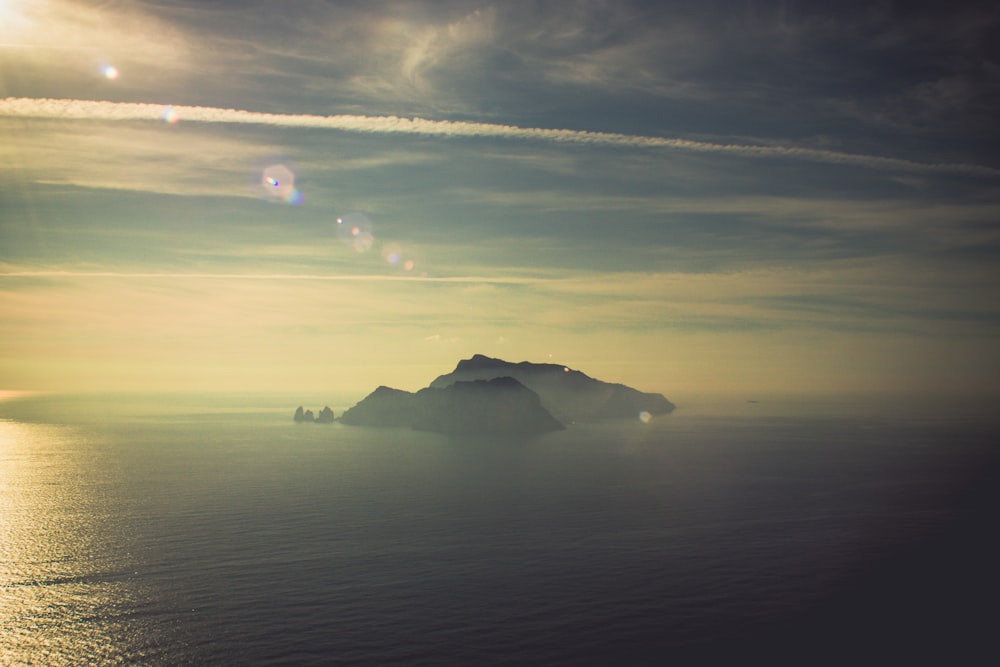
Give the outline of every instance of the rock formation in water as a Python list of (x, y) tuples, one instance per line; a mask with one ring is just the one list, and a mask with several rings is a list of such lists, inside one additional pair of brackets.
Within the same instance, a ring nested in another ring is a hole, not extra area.
[(499, 377), (511, 377), (538, 394), (544, 407), (554, 416), (564, 423), (595, 421), (622, 418), (633, 418), (644, 412), (652, 415), (669, 413), (675, 409), (674, 405), (661, 394), (641, 392), (625, 385), (609, 383), (594, 379), (579, 371), (555, 364), (543, 364), (527, 362), (514, 363), (481, 355), (459, 362), (454, 371), (437, 378), (430, 384), (430, 388), (443, 388), (460, 381), (483, 380)]
[(324, 407), (317, 417), (311, 410), (304, 410), (302, 406), (298, 406), (293, 417), (295, 422), (331, 423), (335, 421), (334, 412), (327, 406)]
[(382, 386), (341, 416), (342, 423), (354, 425), (408, 427), (420, 430), (448, 433), (527, 434), (547, 432), (564, 428), (542, 405), (538, 395), (512, 378), (502, 377), (488, 380), (457, 382), (443, 388), (424, 388), (415, 393), (411, 393)]

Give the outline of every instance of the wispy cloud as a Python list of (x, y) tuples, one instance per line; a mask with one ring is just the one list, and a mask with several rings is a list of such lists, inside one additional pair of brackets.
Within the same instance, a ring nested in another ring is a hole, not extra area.
[(635, 211), (663, 215), (688, 214), (725, 214), (791, 223), (800, 226), (868, 230), (905, 230), (909, 234), (928, 228), (943, 228), (974, 224), (980, 227), (968, 231), (980, 233), (980, 238), (995, 238), (994, 230), (989, 225), (998, 216), (998, 206), (991, 202), (923, 202), (900, 198), (875, 200), (824, 197), (755, 195), (702, 197), (661, 195), (640, 196), (574, 192), (569, 190), (491, 190), (468, 188), (451, 188), (447, 194), (455, 201), (473, 201), (508, 206), (516, 206), (538, 211)]
[(16, 176), (43, 183), (95, 188), (152, 192), (191, 196), (214, 195), (252, 197), (256, 194), (249, 185), (251, 170), (246, 168), (262, 155), (279, 154), (281, 149), (274, 144), (222, 136), (207, 131), (179, 133), (169, 131), (174, 128), (166, 124), (161, 127), (138, 127), (119, 124), (94, 123), (84, 133), (77, 128), (47, 126), (41, 129), (31, 120), (11, 119), (0, 124), (0, 129), (10, 140), (0, 144), (0, 158), (22, 162)]
[[(263, 113), (244, 110), (196, 106), (176, 106), (172, 108), (184, 122), (258, 125), (320, 129), (369, 134), (400, 134), (456, 138), (491, 138), (607, 146), (659, 149), (755, 158), (796, 160), (898, 171), (947, 172), (993, 177), (1000, 176), (1000, 169), (974, 164), (942, 162), (921, 162), (900, 158), (791, 146), (770, 146), (699, 141), (687, 139), (551, 128), (538, 128), (478, 122), (435, 120), (389, 116), (283, 114)], [(0, 116), (79, 120), (118, 121), (161, 120), (164, 104), (128, 103), (67, 99), (6, 98), (0, 102)]]

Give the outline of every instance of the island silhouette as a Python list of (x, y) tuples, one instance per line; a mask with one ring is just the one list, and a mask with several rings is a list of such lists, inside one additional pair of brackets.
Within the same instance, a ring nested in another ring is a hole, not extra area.
[(327, 405), (322, 409), (318, 416), (314, 416), (312, 410), (304, 410), (302, 406), (298, 406), (292, 420), (298, 422), (331, 423), (335, 421), (335, 417), (333, 412)]
[(676, 407), (661, 394), (642, 392), (622, 384), (604, 382), (565, 366), (551, 363), (511, 362), (478, 354), (459, 362), (454, 370), (433, 380), (428, 387), (412, 392), (381, 386), (340, 416), (339, 422), (350, 425), (380, 427), (407, 427), (419, 430), (449, 433), (529, 434), (561, 430), (569, 423), (645, 417), (671, 412)]

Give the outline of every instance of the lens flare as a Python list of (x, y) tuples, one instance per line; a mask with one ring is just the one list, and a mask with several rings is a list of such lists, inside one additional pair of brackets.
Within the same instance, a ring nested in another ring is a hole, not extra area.
[(365, 213), (353, 212), (342, 217), (337, 217), (336, 233), (341, 242), (355, 251), (360, 253), (367, 252), (374, 244), (375, 239), (372, 220)]
[(650, 412), (646, 411), (640, 411), (638, 416), (640, 421), (646, 424), (650, 423), (652, 420), (652, 416)]
[(179, 120), (179, 116), (176, 110), (171, 106), (167, 106), (162, 110), (160, 115), (162, 120), (167, 123), (172, 124), (176, 124)]
[(273, 164), (266, 167), (261, 174), (258, 190), (261, 197), (269, 201), (282, 202), (294, 205), (300, 204), (303, 198), (301, 193), (295, 186), (295, 174), (290, 168), (283, 164)]
[(402, 250), (399, 244), (395, 243), (388, 243), (383, 246), (381, 252), (383, 259), (389, 264), (394, 266), (399, 265), (402, 259)]
[(119, 76), (119, 72), (117, 68), (111, 65), (107, 65), (102, 68), (102, 72), (104, 77), (109, 80), (116, 80)]

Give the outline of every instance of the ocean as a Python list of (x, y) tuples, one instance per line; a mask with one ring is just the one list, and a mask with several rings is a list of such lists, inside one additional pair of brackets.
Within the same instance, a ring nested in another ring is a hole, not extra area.
[[(8, 396), (0, 406), (0, 665), (598, 665), (729, 664), (754, 660), (785, 664), (997, 664), (997, 527), (1000, 426), (986, 411), (945, 416), (926, 406), (911, 410), (841, 402), (683, 404), (672, 415), (595, 425), (573, 425), (561, 432), (526, 438), (456, 437), (407, 430), (292, 423), (295, 398), (272, 396)], [(338, 415), (350, 402), (331, 403)]]

